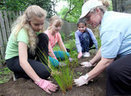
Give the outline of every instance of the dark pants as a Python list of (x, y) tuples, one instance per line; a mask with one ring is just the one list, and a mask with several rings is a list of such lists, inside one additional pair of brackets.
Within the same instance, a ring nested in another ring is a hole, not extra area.
[(86, 32), (82, 33), (82, 35), (80, 37), (80, 41), (82, 49), (82, 52), (89, 52), (90, 47), (94, 46), (93, 45), (93, 42), (91, 38), (91, 37), (88, 32)]
[(129, 96), (129, 95), (131, 96), (131, 54), (120, 58), (116, 60), (111, 64), (107, 67), (107, 93), (106, 91), (107, 96)]
[[(50, 70), (48, 66), (47, 67), (48, 61), (48, 40), (49, 42), (48, 37), (46, 34), (42, 33), (38, 35), (38, 42), (37, 47), (35, 51), (35, 54), (31, 54), (31, 53), (28, 49), (28, 61), (31, 66), (37, 74), (39, 76), (44, 79), (48, 78), (50, 75)], [(19, 61), (19, 57), (17, 56), (18, 57), (14, 57), (10, 59), (6, 60), (7, 66), (10, 70), (14, 72), (15, 76), (17, 79), (20, 78), (24, 78), (29, 79), (29, 77), (21, 67)]]

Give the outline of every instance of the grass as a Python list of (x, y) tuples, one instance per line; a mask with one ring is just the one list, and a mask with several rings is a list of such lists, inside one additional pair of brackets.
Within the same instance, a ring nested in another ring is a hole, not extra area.
[(53, 74), (53, 77), (56, 81), (63, 93), (66, 93), (66, 90), (68, 90), (72, 89), (73, 81), (73, 72), (67, 64), (67, 66), (61, 67), (60, 66), (58, 72), (61, 72), (58, 74)]
[(65, 60), (63, 61), (59, 61), (67, 65), (63, 66), (59, 66), (58, 68), (56, 68), (50, 65), (50, 67), (52, 71), (52, 76), (59, 86), (62, 92), (65, 94), (67, 90), (68, 90), (72, 89), (73, 81), (73, 70), (71, 68), (70, 64), (71, 64), (67, 56), (65, 56)]
[(2, 68), (0, 68), (0, 83), (4, 83), (8, 81), (10, 76), (11, 71), (6, 67)]
[(41, 63), (42, 62), (43, 64), (44, 65), (45, 65), (44, 62), (43, 63), (42, 60), (43, 62), (43, 60), (47, 62), (45, 63), (48, 63), (48, 65), (51, 70), (51, 74), (52, 76), (59, 86), (63, 93), (67, 93), (66, 92), (67, 89), (71, 89), (72, 88), (73, 80), (73, 71), (70, 69), (69, 64), (69, 60), (67, 56), (65, 56), (65, 61), (63, 62), (67, 65), (62, 67), (63, 66), (58, 66), (60, 67), (56, 68), (50, 64), (45, 56), (45, 54), (40, 50), (39, 49), (39, 53), (36, 53), (41, 55)]
[[(52, 71), (53, 73), (54, 71), (53, 75), (52, 75), (55, 80), (59, 86), (63, 93), (66, 93), (66, 91), (72, 89), (74, 73), (73, 72), (73, 68), (78, 66), (77, 53), (75, 46), (75, 39), (71, 40), (69, 40), (65, 42), (65, 47), (69, 49), (70, 49), (70, 50), (69, 54), (70, 52), (70, 57), (74, 59), (73, 60), (72, 62), (69, 62), (68, 56), (64, 61), (61, 61), (66, 64), (66, 66), (60, 67), (58, 69), (51, 67)], [(54, 47), (53, 50), (57, 51), (61, 49), (59, 47), (58, 45)], [(58, 72), (55, 72), (56, 71)]]

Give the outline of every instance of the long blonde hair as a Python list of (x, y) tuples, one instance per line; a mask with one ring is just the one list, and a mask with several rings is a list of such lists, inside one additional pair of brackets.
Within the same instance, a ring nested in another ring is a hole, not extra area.
[(58, 16), (55, 15), (53, 16), (49, 19), (50, 26), (49, 24), (48, 30), (51, 30), (52, 27), (51, 27), (54, 22), (56, 22), (56, 26), (62, 26), (63, 24), (63, 23), (62, 19)]
[[(30, 51), (34, 53), (34, 51), (36, 47), (37, 41), (37, 37), (34, 31), (29, 23), (30, 20), (31, 22), (32, 17), (35, 16), (39, 17), (39, 18), (43, 17), (46, 18), (46, 14), (47, 14), (45, 10), (40, 7), (36, 5), (32, 5), (28, 7), (23, 14), (24, 15), (19, 16), (15, 22), (13, 23), (12, 27), (12, 31), (15, 35), (16, 37), (18, 33), (23, 27), (27, 32), (29, 40), (29, 43)], [(41, 31), (45, 30), (44, 29), (44, 26), (43, 29)]]

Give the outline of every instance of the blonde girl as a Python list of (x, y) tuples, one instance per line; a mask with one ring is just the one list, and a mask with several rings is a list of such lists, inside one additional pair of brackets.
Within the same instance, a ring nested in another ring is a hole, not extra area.
[[(46, 34), (42, 33), (44, 29), (43, 30), (44, 21), (46, 17), (46, 11), (40, 7), (36, 5), (31, 5), (33, 6), (29, 6), (25, 11), (23, 15), (19, 16), (15, 22), (14, 23), (12, 28), (12, 32), (9, 38), (9, 39), (6, 50), (6, 54), (5, 59), (8, 67), (12, 72), (13, 70), (16, 79), (20, 78), (24, 78), (28, 79), (30, 78), (41, 88), (48, 93), (54, 92), (57, 88), (57, 86), (49, 81), (50, 80), (46, 80), (50, 75), (50, 70), (48, 66), (47, 67), (48, 61), (48, 37)], [(44, 65), (42, 64), (43, 62), (44, 64)], [(45, 55), (42, 55), (43, 54)]]
[[(66, 56), (68, 59), (69, 55), (69, 54), (66, 49), (62, 40), (61, 36), (59, 32), (61, 29), (63, 23), (61, 19), (60, 17), (59, 19), (59, 17), (55, 15), (56, 16), (52, 16), (50, 19), (50, 24), (48, 28), (45, 32), (48, 36), (49, 38), (49, 59), (51, 63), (54, 67), (58, 67), (59, 65), (58, 59), (59, 60), (65, 60)], [(53, 47), (58, 43), (59, 47), (60, 47), (61, 51), (53, 51)]]

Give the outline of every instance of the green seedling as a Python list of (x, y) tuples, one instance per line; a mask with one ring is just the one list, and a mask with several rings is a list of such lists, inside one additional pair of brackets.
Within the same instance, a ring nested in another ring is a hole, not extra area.
[(63, 54), (65, 55), (65, 60), (64, 62), (66, 65), (62, 67), (63, 66), (61, 66), (57, 68), (53, 67), (50, 63), (51, 62), (48, 62), (48, 59), (42, 51), (40, 50), (39, 52), (41, 53), (36, 53), (42, 56), (41, 57), (41, 61), (45, 66), (44, 62), (48, 63), (49, 69), (50, 67), (51, 71), (49, 70), (51, 72), (52, 76), (55, 80), (59, 86), (63, 93), (66, 93), (66, 90), (72, 89), (73, 79), (73, 70), (72, 72), (69, 66), (69, 61), (67, 56), (66, 55), (67, 54)]

